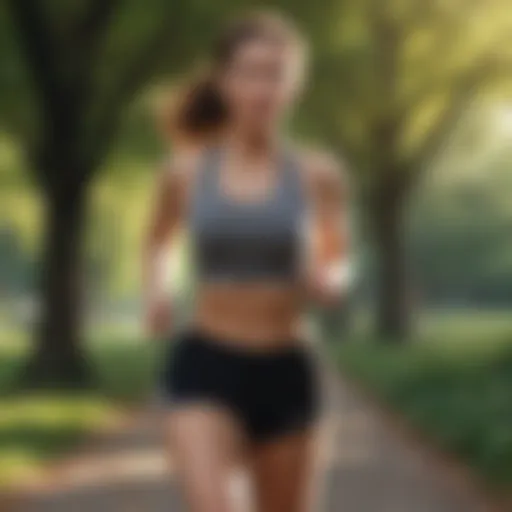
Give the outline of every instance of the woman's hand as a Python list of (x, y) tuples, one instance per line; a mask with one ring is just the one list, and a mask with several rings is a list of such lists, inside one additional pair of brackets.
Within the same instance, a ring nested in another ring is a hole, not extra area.
[(148, 335), (154, 338), (166, 336), (170, 332), (172, 325), (172, 305), (170, 297), (164, 296), (163, 296), (149, 300), (146, 307), (145, 326)]
[(310, 230), (311, 238), (309, 259), (305, 265), (310, 266), (308, 281), (308, 289), (310, 298), (327, 308), (339, 306), (345, 295), (351, 276), (347, 258), (348, 248), (348, 219), (346, 205), (347, 187), (343, 172), (336, 160), (328, 155), (314, 154), (309, 156), (308, 165), (310, 171), (307, 175), (311, 202)]
[(343, 298), (349, 281), (349, 269), (347, 264), (341, 263), (328, 266), (318, 267), (311, 272), (308, 281), (309, 295), (315, 301), (327, 307), (337, 306)]

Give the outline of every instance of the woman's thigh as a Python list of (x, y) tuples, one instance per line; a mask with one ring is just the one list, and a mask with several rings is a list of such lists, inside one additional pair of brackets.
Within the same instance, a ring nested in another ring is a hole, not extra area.
[(240, 455), (241, 443), (241, 433), (235, 420), (229, 412), (215, 406), (201, 405), (182, 406), (168, 415), (167, 430), (172, 464), (176, 471), (176, 475), (188, 506), (191, 512), (231, 512), (233, 507), (229, 490), (231, 475)]
[(315, 496), (315, 489), (317, 464), (316, 455), (316, 431), (312, 430), (303, 433), (293, 434), (275, 441), (269, 442), (255, 448), (252, 454), (251, 467), (253, 475), (254, 489), (254, 496), (257, 512), (311, 512)]

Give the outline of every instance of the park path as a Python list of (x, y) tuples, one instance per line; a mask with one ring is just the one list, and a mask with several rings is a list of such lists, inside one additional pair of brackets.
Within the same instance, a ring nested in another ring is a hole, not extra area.
[[(466, 490), (457, 486), (438, 463), (433, 463), (423, 450), (408, 440), (395, 428), (357, 390), (333, 375), (328, 375), (327, 413), (321, 445), (321, 451), (324, 470), (324, 500), (318, 507), (318, 512), (492, 512)], [(45, 486), (25, 495), (23, 500), (11, 508), (12, 512), (177, 512), (183, 511), (172, 477), (172, 462), (170, 475), (164, 459), (157, 411), (153, 410), (141, 415), (130, 427), (99, 441), (83, 455), (61, 468)]]

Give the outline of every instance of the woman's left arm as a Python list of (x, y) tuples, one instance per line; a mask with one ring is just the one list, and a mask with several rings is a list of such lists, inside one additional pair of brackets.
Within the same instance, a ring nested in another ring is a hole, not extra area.
[(322, 155), (313, 159), (310, 165), (309, 179), (311, 195), (311, 246), (312, 252), (310, 272), (312, 293), (315, 299), (326, 305), (338, 304), (346, 292), (351, 277), (348, 253), (349, 247), (348, 188), (344, 169), (335, 158)]

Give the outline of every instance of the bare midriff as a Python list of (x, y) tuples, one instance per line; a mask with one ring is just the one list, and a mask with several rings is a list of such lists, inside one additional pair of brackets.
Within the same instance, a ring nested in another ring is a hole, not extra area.
[(266, 282), (245, 283), (233, 282), (200, 283), (197, 291), (194, 324), (198, 329), (210, 334), (221, 342), (235, 344), (245, 348), (257, 350), (270, 350), (294, 343), (298, 336), (303, 307), (303, 300), (298, 286), (289, 284)]

